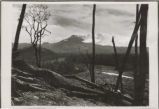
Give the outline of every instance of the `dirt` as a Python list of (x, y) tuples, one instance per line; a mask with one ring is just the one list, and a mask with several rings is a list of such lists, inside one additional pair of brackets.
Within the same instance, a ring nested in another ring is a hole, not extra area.
[[(96, 99), (99, 97), (93, 98), (85, 98), (74, 96), (70, 96), (70, 90), (59, 88), (52, 87), (50, 86), (40, 78), (38, 79), (37, 77), (37, 84), (40, 84), (42, 88), (44, 88), (47, 90), (45, 91), (23, 91), (19, 90), (19, 92), (20, 96), (12, 97), (12, 105), (33, 106), (45, 105), (48, 106), (109, 106), (114, 105), (116, 104), (109, 103), (106, 101), (102, 99)], [(118, 76), (106, 75), (102, 73), (98, 70), (96, 70), (96, 76), (95, 74), (96, 80), (96, 84), (103, 86), (107, 89), (109, 90), (113, 90), (117, 77)], [(133, 80), (131, 79), (123, 79), (124, 93), (131, 97), (133, 97)], [(77, 76), (90, 81), (90, 77), (89, 72), (82, 72), (76, 75)], [(69, 79), (71, 82), (73, 84), (80, 87), (84, 87), (87, 85), (77, 80), (71, 79)], [(146, 101), (145, 105), (146, 104), (148, 104), (148, 96), (145, 97)], [(113, 70), (109, 69), (109, 72), (116, 72)], [(104, 71), (107, 72), (108, 72), (106, 68)], [(147, 91), (147, 95), (148, 95), (148, 89)], [(109, 101), (111, 101), (110, 98)], [(147, 86), (148, 88), (148, 83)]]
[[(74, 95), (70, 94), (72, 93), (71, 90), (66, 89), (62, 88), (58, 88), (54, 86), (52, 86), (45, 81), (44, 78), (38, 77), (34, 78), (34, 76), (30, 75), (28, 75), (30, 76), (25, 78), (32, 78), (33, 81), (29, 82), (24, 81), (26, 82), (24, 83), (30, 84), (34, 83), (35, 84), (41, 89), (46, 89), (42, 91), (38, 90), (29, 90), (29, 88), (26, 89), (28, 90), (25, 90), (27, 86), (24, 88), (18, 86), (14, 84), (13, 86), (17, 86), (13, 88), (12, 92), (17, 92), (12, 94), (12, 105), (33, 106), (45, 105), (50, 106), (107, 106), (108, 104), (103, 101), (99, 100), (96, 99), (99, 97), (95, 98), (88, 98), (84, 97), (84, 98)], [(20, 75), (24, 73), (22, 70), (14, 69), (12, 71), (12, 77), (18, 79)], [(73, 79), (69, 79), (70, 82), (76, 86), (81, 87), (87, 87), (86, 84), (83, 83)], [(18, 80), (22, 82), (19, 83), (23, 83), (23, 81), (22, 80)], [(32, 71), (33, 70), (29, 70), (30, 74)], [(26, 66), (25, 64), (24, 66)]]
[(63, 89), (56, 89), (52, 91), (51, 90), (46, 92), (26, 92), (22, 93), (22, 96), (21, 97), (17, 97), (13, 99), (14, 103), (14, 105), (33, 106), (45, 105), (50, 106), (107, 106), (109, 105), (103, 102), (97, 101), (96, 101), (92, 99), (84, 99), (76, 97), (71, 97), (67, 96), (66, 92), (63, 91)]

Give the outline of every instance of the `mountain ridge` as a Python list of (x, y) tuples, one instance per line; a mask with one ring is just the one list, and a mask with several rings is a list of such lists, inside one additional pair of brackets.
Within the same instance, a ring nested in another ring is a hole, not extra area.
[[(44, 43), (43, 42), (42, 47), (51, 51), (55, 53), (87, 53), (85, 52), (90, 53), (92, 52), (92, 45), (91, 43), (87, 43), (83, 42), (84, 40), (83, 38), (77, 35), (74, 35), (70, 36), (70, 37), (56, 43)], [(95, 49), (96, 47), (96, 54), (113, 54), (114, 52), (113, 46), (107, 45), (102, 45), (96, 44)], [(127, 48), (128, 47), (119, 46), (121, 47), (117, 46), (119, 47), (115, 47), (117, 48), (117, 52), (120, 54), (124, 54), (126, 52)], [(31, 44), (24, 43), (20, 43), (19, 46), (20, 49), (24, 49), (23, 48), (31, 46)], [(134, 53), (134, 47), (132, 47), (131, 53)]]

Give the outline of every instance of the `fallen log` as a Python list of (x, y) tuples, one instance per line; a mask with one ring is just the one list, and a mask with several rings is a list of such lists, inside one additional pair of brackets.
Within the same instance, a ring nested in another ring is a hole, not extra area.
[(104, 91), (105, 95), (107, 95), (107, 97), (110, 96), (112, 97), (115, 96), (113, 97), (120, 96), (120, 99), (123, 99), (127, 101), (132, 103), (133, 102), (133, 98), (130, 97), (123, 94), (114, 92), (109, 90), (107, 90), (100, 86), (96, 84), (81, 78), (74, 75), (70, 76), (67, 76), (67, 77), (76, 79), (80, 81), (85, 82), (85, 83), (94, 87), (98, 89), (102, 89), (100, 90)]
[(21, 76), (17, 76), (18, 79), (28, 82), (32, 82), (31, 83), (36, 81), (32, 78), (30, 77), (25, 78), (27, 77)]
[(45, 89), (41, 88), (36, 85), (31, 84), (31, 85), (28, 86), (34, 90), (41, 91), (47, 91), (47, 89)]
[[(75, 96), (81, 98), (95, 98), (100, 96), (100, 95), (92, 93), (87, 93), (75, 91), (71, 91), (68, 93), (66, 94), (70, 96)], [(101, 95), (101, 97), (102, 97), (102, 96)]]
[[(103, 95), (105, 93), (102, 91), (100, 91), (85, 87), (80, 87), (73, 83), (67, 78), (57, 73), (50, 70), (39, 68), (37, 68), (30, 66), (23, 61), (20, 61), (19, 63), (19, 61), (15, 64), (18, 66), (19, 66), (18, 63), (25, 66), (21, 66), (23, 67), (19, 69), (24, 70), (25, 70), (25, 72), (30, 72), (28, 73), (33, 75), (33, 77), (37, 77), (35, 78), (40, 77), (44, 79), (44, 80), (52, 86), (59, 88), (64, 88), (68, 89), (72, 91), (73, 90), (85, 92), (94, 93)], [(27, 68), (30, 70), (27, 71), (26, 67)]]
[[(24, 70), (26, 73), (33, 75), (30, 77), (39, 78), (44, 78), (42, 79), (50, 85), (50, 86), (58, 88), (64, 88), (69, 90), (70, 91), (74, 91), (74, 94), (76, 91), (76, 94), (80, 95), (80, 94), (84, 96), (84, 94), (88, 93), (100, 96), (107, 97), (107, 98), (114, 97), (114, 99), (124, 99), (128, 101), (133, 101), (124, 95), (120, 94), (119, 94), (115, 92), (108, 90), (105, 89), (98, 85), (83, 79), (79, 78), (80, 77), (75, 77), (75, 78), (92, 86), (96, 88), (90, 88), (83, 86), (81, 87), (77, 85), (77, 84), (73, 82), (69, 79), (57, 73), (50, 70), (45, 69), (41, 68), (38, 68), (30, 66), (27, 64), (26, 63), (22, 64), (22, 62), (18, 62), (22, 65), (26, 65), (28, 67), (23, 66), (20, 70), (20, 72)], [(35, 91), (36, 90), (44, 91), (43, 88), (39, 88), (38, 86), (34, 85), (27, 85), (23, 83), (22, 82), (15, 79), (12, 79), (17, 81), (15, 83), (19, 85), (24, 91), (31, 90), (31, 89)], [(30, 69), (28, 70), (28, 72), (26, 68)], [(17, 63), (16, 65), (18, 65)]]
[(66, 77), (76, 79), (87, 84), (88, 85), (92, 86), (92, 87), (102, 91), (104, 91), (104, 93), (107, 93), (105, 94), (112, 92), (109, 90), (107, 90), (103, 87), (99, 85), (89, 81), (81, 78), (74, 75), (70, 75), (72, 76), (68, 76)]
[(16, 90), (31, 91), (47, 91), (45, 89), (38, 87), (33, 84), (29, 84), (23, 81), (21, 81), (21, 80), (14, 77), (12, 77), (12, 85), (13, 83), (12, 87), (13, 85), (12, 89), (13, 91)]
[[(89, 84), (90, 85), (94, 86), (95, 87), (99, 89), (97, 90), (85, 87), (80, 87), (76, 86), (69, 81), (69, 79), (67, 79), (68, 81), (67, 80), (68, 83), (64, 85), (63, 84), (64, 88), (74, 91), (78, 91), (90, 93), (94, 93), (100, 95), (105, 95), (109, 97), (115, 97), (116, 99), (116, 96), (119, 96), (119, 94), (115, 92), (107, 90), (106, 90), (98, 85), (95, 84), (91, 82), (89, 82), (76, 76), (75, 77), (75, 78)], [(122, 99), (124, 99), (130, 102), (131, 102), (134, 100), (128, 97), (123, 94), (120, 94), (120, 97)], [(52, 71), (46, 70), (46, 72), (50, 72)], [(43, 68), (42, 72), (44, 70)], [(39, 73), (41, 72), (39, 71), (38, 71)], [(54, 80), (56, 79), (51, 79)]]
[(15, 75), (19, 75), (27, 77), (32, 76), (32, 75), (24, 71), (22, 71), (16, 68), (12, 68), (12, 74)]
[(73, 78), (86, 83), (87, 84), (94, 87), (95, 88), (99, 88), (100, 86), (94, 83), (87, 80), (81, 78), (74, 75), (72, 76), (66, 76), (69, 78)]

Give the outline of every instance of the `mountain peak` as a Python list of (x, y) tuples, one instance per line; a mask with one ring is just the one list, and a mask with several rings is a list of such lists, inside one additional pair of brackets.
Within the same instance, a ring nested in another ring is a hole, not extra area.
[(82, 43), (83, 39), (84, 40), (81, 36), (77, 35), (73, 35), (68, 38), (61, 41), (63, 42), (76, 43)]

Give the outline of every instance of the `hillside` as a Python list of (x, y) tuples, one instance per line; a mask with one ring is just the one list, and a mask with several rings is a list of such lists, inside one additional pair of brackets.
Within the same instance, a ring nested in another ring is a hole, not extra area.
[[(42, 46), (43, 47), (42, 54), (42, 62), (46, 62), (52, 60), (53, 60), (56, 58), (63, 57), (68, 58), (69, 61), (73, 60), (73, 64), (75, 62), (85, 62), (85, 59), (83, 59), (87, 57), (83, 57), (82, 54), (87, 53), (85, 52), (92, 53), (92, 44), (90, 43), (86, 43), (84, 42), (84, 38), (83, 36), (73, 35), (68, 38), (56, 43), (43, 43)], [(115, 64), (114, 55), (111, 54), (114, 54), (114, 50), (112, 46), (108, 46), (98, 45), (97, 43), (96, 48), (96, 60), (97, 64), (114, 66)], [(30, 51), (28, 47), (31, 44), (21, 43), (20, 42), (19, 47), (22, 52), (22, 59), (26, 58), (25, 59), (29, 62), (31, 62), (36, 59), (35, 58), (33, 49)], [(116, 47), (117, 49), (118, 54), (119, 58), (119, 62), (122, 62), (122, 59), (125, 53), (126, 53), (127, 47)], [(128, 61), (129, 61), (128, 64), (132, 64), (134, 63), (134, 59), (133, 55), (131, 55)], [(134, 46), (131, 51), (132, 54), (134, 54)], [(26, 49), (21, 49), (24, 48)]]
[[(33, 48), (34, 47), (24, 47), (24, 48), (19, 50), (19, 58), (23, 59), (21, 60), (26, 60), (24, 61), (31, 63), (36, 61), (34, 61), (35, 59), (35, 53), (34, 55), (35, 52)], [(41, 56), (42, 60), (41, 58), (42, 62), (44, 61), (53, 60), (55, 57), (56, 59), (57, 54), (45, 48), (42, 48), (41, 51)]]
[[(86, 43), (82, 42), (85, 40), (81, 38), (83, 37), (79, 37), (75, 35), (72, 35), (72, 36), (66, 39), (56, 43), (45, 43), (42, 45), (43, 47), (48, 49), (54, 52), (59, 53), (77, 53), (82, 52), (82, 53), (86, 52), (91, 53), (92, 49), (92, 44), (90, 43)], [(114, 52), (113, 47), (111, 46), (96, 45), (96, 54), (113, 54)], [(126, 52), (127, 47), (117, 47), (117, 52), (120, 54), (122, 54)], [(132, 49), (132, 53), (134, 52)]]
[[(92, 49), (92, 45), (91, 43), (87, 43), (83, 42), (85, 40), (81, 38), (83, 37), (80, 37), (76, 35), (73, 35), (68, 38), (56, 43), (44, 43), (43, 42), (42, 47), (47, 49), (53, 52), (58, 53), (70, 53), (74, 54), (75, 52), (75, 54), (80, 52), (81, 53), (87, 53), (85, 52), (91, 53)], [(97, 44), (96, 45), (96, 54), (114, 54), (113, 46), (105, 46)], [(124, 54), (126, 51), (127, 47), (117, 47), (117, 52), (120, 54)], [(19, 49), (27, 48), (27, 47), (31, 46), (30, 44), (26, 43), (20, 43), (19, 45)], [(134, 49), (133, 47), (131, 53), (134, 53)]]
[(29, 43), (20, 43), (18, 47), (18, 49), (22, 49), (26, 48), (31, 47), (31, 44)]
[[(81, 76), (78, 75), (74, 76), (64, 76), (50, 70), (42, 68), (38, 68), (30, 65), (21, 60), (16, 60), (14, 61), (14, 65), (12, 68), (12, 105), (18, 106), (19, 105), (27, 105), (25, 106), (34, 105), (40, 105), (53, 106), (51, 105), (58, 106), (77, 106), (75, 105), (82, 106), (109, 106), (118, 105), (122, 106), (127, 105), (131, 105), (131, 103), (133, 99), (129, 94), (126, 94), (120, 95), (120, 92), (118, 95), (112, 91), (111, 91), (113, 87), (113, 84), (107, 83), (106, 85), (105, 80), (111, 82), (115, 79), (109, 76), (105, 76), (101, 73), (97, 73), (97, 75), (102, 75), (98, 77), (104, 77), (104, 80), (99, 78), (100, 81), (96, 81), (99, 82), (95, 84), (85, 79), (81, 80)], [(124, 83), (128, 83), (132, 81), (127, 79), (123, 78)], [(128, 99), (127, 103), (124, 101)], [(119, 95), (121, 96), (123, 97), (119, 97)], [(87, 72), (86, 75), (88, 75)], [(130, 90), (132, 89), (127, 89)]]

